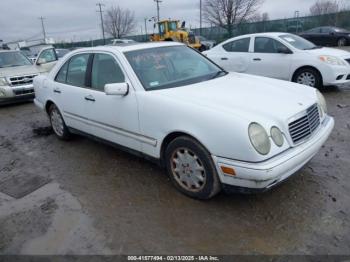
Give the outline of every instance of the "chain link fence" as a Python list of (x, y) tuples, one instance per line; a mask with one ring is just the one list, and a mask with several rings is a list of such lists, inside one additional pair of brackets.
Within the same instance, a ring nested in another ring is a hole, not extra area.
[[(288, 32), (297, 34), (315, 27), (324, 26), (335, 26), (343, 28), (350, 29), (350, 10), (336, 13), (318, 16), (311, 16), (282, 19), (249, 23), (245, 23), (238, 26), (234, 29), (232, 36), (262, 32)], [(210, 40), (214, 40), (218, 43), (230, 38), (228, 32), (223, 28), (212, 26), (214, 27), (199, 28), (191, 29), (197, 35), (201, 35)], [(55, 44), (56, 47), (65, 48), (87, 47), (103, 45), (104, 43), (103, 39), (80, 42)], [(148, 36), (144, 35), (127, 36), (124, 38), (132, 39), (138, 42), (143, 42), (148, 41)], [(110, 44), (112, 39), (111, 37), (110, 39), (106, 39), (106, 44)]]

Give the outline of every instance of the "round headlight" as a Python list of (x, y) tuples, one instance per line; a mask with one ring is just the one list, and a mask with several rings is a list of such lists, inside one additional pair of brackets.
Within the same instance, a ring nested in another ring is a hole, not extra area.
[(272, 127), (271, 130), (271, 135), (272, 139), (274, 142), (278, 147), (282, 147), (284, 142), (284, 138), (282, 133), (279, 128), (275, 127)]
[(257, 152), (263, 155), (267, 155), (270, 152), (271, 146), (270, 140), (268, 135), (266, 131), (260, 124), (256, 123), (250, 123), (248, 131), (250, 140), (253, 146)]
[(318, 99), (318, 103), (321, 108), (323, 112), (323, 113), (327, 114), (328, 112), (327, 105), (326, 101), (324, 97), (321, 93), (320, 91), (316, 90), (317, 97)]

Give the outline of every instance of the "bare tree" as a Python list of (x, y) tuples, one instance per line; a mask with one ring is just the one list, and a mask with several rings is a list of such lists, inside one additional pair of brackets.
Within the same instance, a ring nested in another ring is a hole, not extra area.
[(121, 38), (129, 34), (135, 29), (136, 25), (135, 17), (134, 12), (133, 12), (128, 9), (123, 9), (118, 6), (111, 6), (106, 12), (104, 21), (106, 32), (115, 38)]
[(229, 35), (232, 36), (234, 28), (237, 27), (244, 22), (247, 22), (255, 19), (259, 8), (263, 2), (263, 0), (205, 0), (204, 5), (203, 11), (205, 20), (210, 23), (222, 28), (226, 29)]
[(327, 14), (336, 13), (339, 11), (339, 2), (336, 0), (317, 0), (310, 8), (310, 14), (314, 16), (318, 16)]

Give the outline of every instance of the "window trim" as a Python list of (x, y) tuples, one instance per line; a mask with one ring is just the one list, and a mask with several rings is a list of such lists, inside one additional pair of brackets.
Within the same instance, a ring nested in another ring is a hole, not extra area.
[(256, 36), (255, 38), (254, 36), (253, 47), (253, 53), (258, 54), (282, 54), (278, 52), (272, 52), (274, 53), (268, 52), (256, 52), (255, 47), (256, 39), (259, 38), (267, 38), (277, 42), (282, 45), (287, 49), (291, 51), (293, 54), (293, 52), (290, 48), (280, 41), (274, 38), (267, 36)]
[[(82, 53), (78, 53), (74, 54), (70, 57), (65, 62), (59, 69), (56, 73), (55, 78), (54, 76), (54, 81), (58, 83), (76, 87), (88, 89), (91, 89), (91, 82), (87, 81), (88, 79), (88, 75), (91, 74), (91, 71), (89, 67), (89, 63), (93, 54), (89, 52), (87, 52)], [(75, 57), (80, 56), (82, 55), (89, 55), (88, 61), (86, 69), (84, 82), (85, 86), (79, 86), (73, 85), (67, 82), (67, 79), (69, 70), (69, 66), (71, 62), (71, 60)], [(66, 78), (65, 76), (65, 81), (64, 83), (57, 81), (57, 78), (62, 68), (67, 64), (68, 64)]]
[(97, 55), (102, 54), (111, 56), (117, 63), (120, 69), (123, 74), (124, 78), (124, 82), (129, 84), (128, 77), (120, 62), (113, 53), (107, 52), (98, 51), (91, 53), (91, 58), (92, 56), (91, 63), (91, 67), (89, 71), (89, 79), (90, 89), (94, 91), (103, 92), (104, 94), (104, 91), (98, 90), (94, 88), (92, 88), (92, 78), (93, 62), (96, 54)]
[[(225, 51), (229, 53), (249, 53), (250, 51), (250, 47), (252, 38), (250, 37), (244, 37), (234, 40), (228, 41), (228, 42), (223, 44), (222, 47), (224, 50)], [(230, 51), (226, 50), (225, 46), (229, 44), (233, 44), (231, 43), (243, 40), (245, 40), (248, 39), (249, 41), (248, 46), (248, 50), (246, 51)]]

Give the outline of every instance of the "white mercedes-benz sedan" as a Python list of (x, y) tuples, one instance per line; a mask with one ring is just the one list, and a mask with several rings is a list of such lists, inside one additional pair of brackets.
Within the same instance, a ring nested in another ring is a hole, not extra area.
[(317, 46), (305, 39), (295, 35), (287, 33), (258, 33), (260, 34), (245, 35), (230, 39), (220, 44), (208, 51), (204, 52), (207, 56), (220, 66), (229, 71), (239, 72), (296, 82), (302, 84), (318, 88), (325, 86), (339, 86), (350, 83), (350, 52), (340, 50), (331, 48), (326, 48)]
[(318, 90), (307, 86), (266, 78), (235, 73), (228, 73), (196, 51), (181, 44), (167, 42), (91, 48), (77, 50), (65, 56), (47, 76), (37, 76), (34, 81), (36, 98), (34, 103), (48, 114), (55, 134), (61, 139), (68, 139), (72, 133), (84, 134), (112, 144), (158, 162), (165, 168), (175, 186), (183, 193), (193, 198), (207, 199), (212, 197), (224, 188), (233, 188), (237, 190), (264, 191), (271, 188), (289, 177), (305, 165), (319, 150), (329, 136), (334, 126), (334, 119), (327, 114), (326, 101)]

